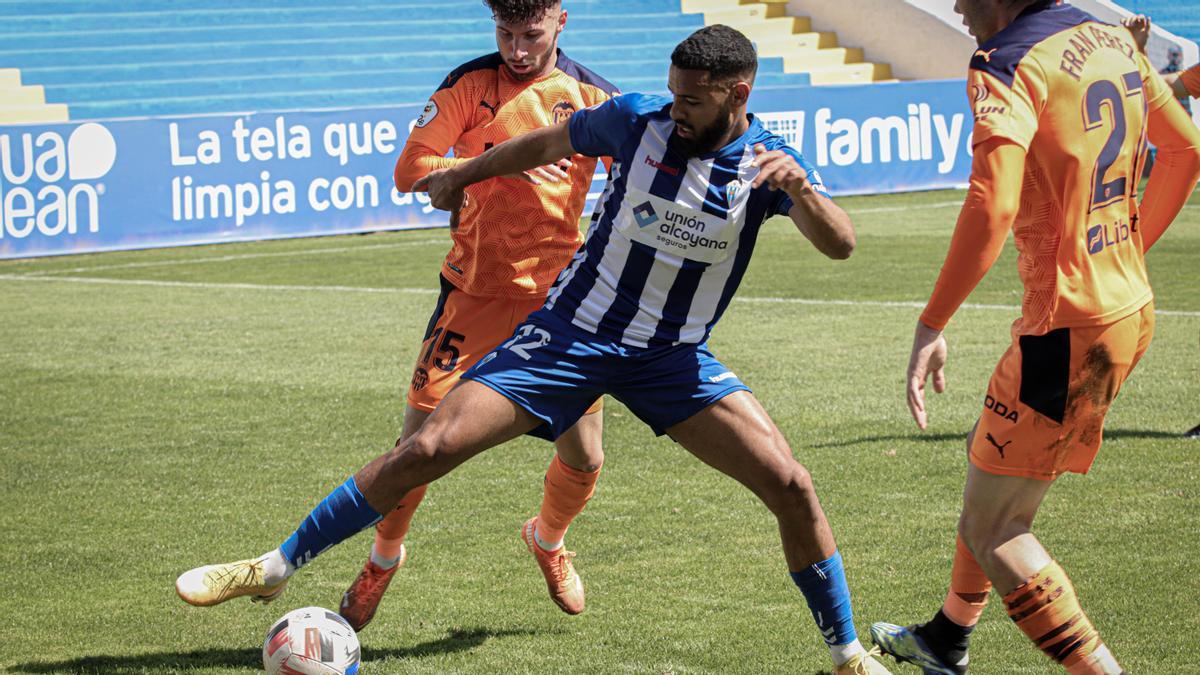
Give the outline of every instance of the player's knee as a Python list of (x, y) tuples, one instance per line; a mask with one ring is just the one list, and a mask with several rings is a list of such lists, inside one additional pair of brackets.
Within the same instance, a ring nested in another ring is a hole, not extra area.
[(995, 551), (1008, 541), (1028, 531), (1030, 523), (1023, 518), (1006, 515), (1002, 517), (995, 514), (980, 514), (964, 511), (959, 520), (958, 530), (968, 548), (977, 559), (987, 559), (992, 557)]
[(411, 473), (421, 475), (431, 471), (436, 471), (443, 459), (453, 453), (452, 440), (444, 433), (440, 433), (438, 429), (422, 429), (415, 434), (405, 442), (406, 446), (401, 454), (401, 461), (405, 470)]
[(793, 511), (798, 508), (804, 508), (811, 501), (813, 490), (812, 477), (804, 466), (796, 462), (792, 462), (790, 466), (773, 476), (771, 487), (761, 495), (767, 507), (777, 515), (782, 515)]

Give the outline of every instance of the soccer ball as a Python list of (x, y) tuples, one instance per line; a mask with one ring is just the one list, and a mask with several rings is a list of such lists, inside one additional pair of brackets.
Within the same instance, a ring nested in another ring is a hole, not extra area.
[(360, 657), (360, 645), (355, 632), (339, 614), (319, 607), (308, 607), (288, 612), (270, 628), (263, 645), (263, 662), (268, 675), (354, 675), (359, 671)]

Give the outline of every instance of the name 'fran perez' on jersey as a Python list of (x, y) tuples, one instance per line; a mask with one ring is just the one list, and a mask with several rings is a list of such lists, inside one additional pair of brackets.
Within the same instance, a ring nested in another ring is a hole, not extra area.
[(675, 125), (669, 114), (672, 101), (665, 97), (628, 94), (574, 114), (569, 127), (573, 148), (586, 155), (614, 158), (606, 189), (599, 199), (585, 243), (559, 277), (545, 307), (583, 329), (630, 346), (645, 347), (704, 342), (729, 303), (744, 274), (761, 224), (770, 216), (786, 214), (794, 204), (784, 192), (750, 187), (759, 170), (753, 166), (755, 144), (788, 152), (806, 171), (817, 192), (829, 197), (815, 168), (779, 137), (767, 131), (751, 114), (748, 131), (726, 146), (708, 154), (688, 158), (675, 150), (672, 141)]

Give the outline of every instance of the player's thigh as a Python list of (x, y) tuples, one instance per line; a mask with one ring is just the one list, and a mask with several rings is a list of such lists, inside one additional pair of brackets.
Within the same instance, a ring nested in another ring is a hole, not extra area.
[(460, 378), (484, 356), (510, 337), (516, 325), (543, 302), (541, 298), (526, 299), (487, 298), (469, 295), (458, 290), (442, 278), (442, 292), (431, 316), (419, 349), (407, 396), (408, 407), (428, 413), (433, 411), (444, 397), (457, 385)]
[(765, 498), (792, 482), (803, 470), (793, 457), (786, 440), (753, 394), (740, 389), (725, 396), (681, 422), (666, 429), (669, 436), (702, 461), (745, 485), (761, 497)]
[[(582, 417), (569, 429), (555, 440), (556, 451), (561, 461), (570, 467), (581, 471), (590, 472), (599, 469), (603, 461), (602, 439), (603, 431), (603, 412), (599, 410), (590, 411)], [(599, 408), (599, 399), (593, 406)]]
[(413, 436), (412, 451), (451, 468), (482, 451), (526, 433), (541, 422), (525, 410), (491, 388), (477, 382), (463, 380), (444, 399)]
[(1039, 508), (1053, 481), (1017, 476), (990, 473), (974, 465), (970, 465), (963, 497), (964, 502), (960, 525), (963, 534), (970, 543), (1004, 537), (1003, 531), (1011, 527), (1026, 530), (1031, 526)]
[(1095, 459), (1102, 441), (1104, 418), (1123, 383), (1146, 348), (1153, 332), (1153, 308), (1148, 306), (1140, 312), (1105, 326), (1058, 329), (1039, 336), (1019, 336), (1002, 358), (989, 382), (982, 413), (969, 450), (972, 464), (992, 474), (1051, 480), (1065, 472), (1086, 473)]
[(619, 351), (608, 344), (597, 344), (593, 335), (545, 311), (539, 311), (529, 316), (508, 339), (488, 354), (463, 376), (463, 381), (472, 381), (486, 385), (544, 422), (531, 434), (549, 440), (555, 440), (566, 434), (595, 406), (605, 387), (604, 381), (613, 361), (620, 359)]
[(413, 489), (436, 480), (479, 453), (528, 432), (541, 422), (508, 399), (485, 386), (471, 381), (464, 381), (445, 397), (439, 406), (413, 435), (367, 465), (355, 475), (357, 484), (372, 507), (381, 513), (390, 512), (404, 495)]

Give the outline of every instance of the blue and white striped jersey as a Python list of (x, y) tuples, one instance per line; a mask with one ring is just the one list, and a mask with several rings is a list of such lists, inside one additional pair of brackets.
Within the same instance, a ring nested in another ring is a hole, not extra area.
[(790, 153), (807, 172), (815, 188), (828, 197), (815, 168), (781, 138), (767, 131), (752, 115), (747, 132), (716, 152), (685, 159), (667, 144), (675, 126), (669, 115), (672, 100), (666, 97), (627, 94), (573, 114), (568, 125), (572, 145), (580, 154), (613, 157), (609, 180), (595, 210), (587, 238), (551, 289), (545, 308), (588, 332), (637, 348), (688, 343), (703, 343), (731, 300), (747, 268), (761, 224), (770, 216), (788, 213), (793, 202), (784, 192), (750, 187), (759, 170), (752, 165), (755, 143)]

